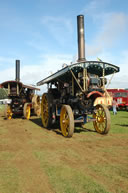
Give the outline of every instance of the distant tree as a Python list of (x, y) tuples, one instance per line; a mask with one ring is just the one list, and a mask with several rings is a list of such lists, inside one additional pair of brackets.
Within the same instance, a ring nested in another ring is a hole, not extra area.
[(0, 89), (0, 99), (5, 99), (9, 96), (8, 95), (7, 89), (1, 88)]

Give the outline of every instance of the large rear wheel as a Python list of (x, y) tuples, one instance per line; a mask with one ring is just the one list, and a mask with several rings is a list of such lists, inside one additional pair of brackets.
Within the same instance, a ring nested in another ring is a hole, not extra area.
[(41, 107), (41, 113), (42, 123), (45, 128), (50, 128), (50, 127), (52, 124), (52, 96), (50, 94), (46, 93), (45, 92), (42, 96)]
[(24, 113), (23, 111), (24, 115), (24, 119), (25, 117), (28, 121), (30, 119), (31, 109), (29, 104), (27, 103), (25, 103), (24, 106), (24, 111), (23, 109)]
[(7, 104), (5, 107), (5, 118), (9, 120), (12, 119), (12, 113), (13, 115), (12, 111), (11, 106)]
[(60, 120), (60, 125), (63, 136), (68, 137), (72, 137), (72, 136), (74, 132), (74, 118), (72, 110), (70, 106), (68, 105), (63, 105), (61, 109)]
[(95, 129), (98, 133), (103, 134), (107, 134), (109, 132), (111, 123), (110, 114), (109, 110), (108, 109), (105, 105), (101, 104), (99, 104), (95, 106), (95, 112), (93, 114), (93, 118), (96, 119), (93, 123)]

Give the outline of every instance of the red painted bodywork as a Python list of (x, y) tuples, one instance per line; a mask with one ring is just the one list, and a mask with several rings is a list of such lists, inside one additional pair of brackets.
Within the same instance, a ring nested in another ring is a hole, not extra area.
[(113, 99), (115, 99), (116, 100), (118, 105), (118, 109), (124, 109), (128, 110), (128, 90), (124, 89), (107, 89), (107, 90), (112, 97), (113, 95)]

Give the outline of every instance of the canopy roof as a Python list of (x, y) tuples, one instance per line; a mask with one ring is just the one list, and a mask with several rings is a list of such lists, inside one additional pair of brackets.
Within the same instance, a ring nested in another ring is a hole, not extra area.
[(44, 85), (42, 84), (49, 83), (53, 83), (59, 81), (65, 81), (67, 82), (71, 80), (72, 75), (71, 71), (76, 75), (80, 72), (84, 71), (83, 70), (83, 68), (87, 69), (87, 73), (98, 75), (100, 77), (104, 76), (103, 75), (103, 68), (105, 71), (105, 76), (108, 75), (118, 72), (119, 72), (120, 68), (112, 64), (100, 61), (84, 61), (86, 62), (73, 63), (75, 64), (68, 65), (64, 68), (63, 68), (55, 73), (42, 80), (37, 83), (37, 86)]
[(8, 88), (8, 84), (9, 82), (11, 86), (16, 87), (17, 83), (19, 84), (20, 88), (23, 87), (21, 88), (26, 88), (32, 90), (40, 90), (40, 89), (33, 86), (28, 85), (24, 85), (22, 82), (16, 81), (10, 80), (12, 81), (6, 81), (2, 83), (1, 84), (2, 87), (7, 88)]

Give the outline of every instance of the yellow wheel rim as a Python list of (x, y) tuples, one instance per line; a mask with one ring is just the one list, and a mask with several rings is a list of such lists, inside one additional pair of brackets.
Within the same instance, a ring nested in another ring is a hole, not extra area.
[(12, 117), (12, 111), (10, 106), (7, 107), (7, 113), (6, 111), (7, 115), (7, 119), (9, 119), (9, 121)]
[(63, 136), (67, 137), (69, 133), (69, 116), (67, 110), (66, 112), (66, 108), (62, 108), (61, 115), (60, 114), (60, 119), (61, 129)]
[(97, 120), (94, 122), (93, 123), (95, 128), (98, 133), (103, 133), (106, 128), (106, 123), (107, 125), (106, 120), (106, 114), (102, 106), (98, 106), (100, 107), (96, 109), (96, 113), (93, 114), (93, 118)]
[(48, 111), (48, 102), (46, 96), (46, 94), (43, 94), (42, 98), (41, 107), (41, 111), (42, 123), (44, 127), (47, 127), (48, 125), (49, 114)]
[(30, 116), (30, 107), (31, 106), (27, 105), (26, 110), (26, 119), (29, 120)]

